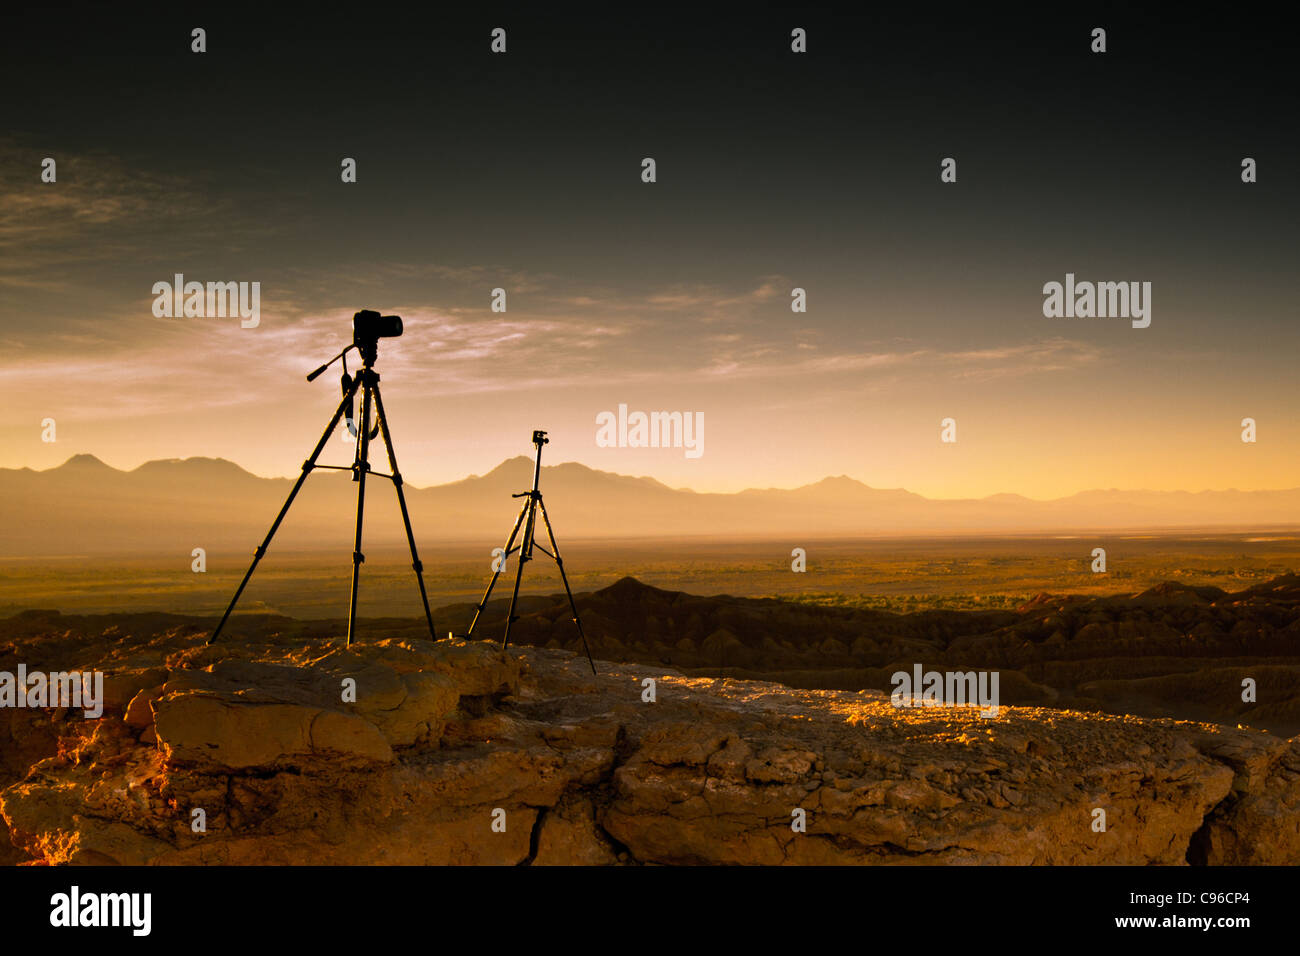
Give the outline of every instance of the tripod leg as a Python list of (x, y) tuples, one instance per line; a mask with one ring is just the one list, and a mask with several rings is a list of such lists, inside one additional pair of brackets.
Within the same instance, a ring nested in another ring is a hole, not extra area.
[(541, 508), (543, 518), (551, 545), (552, 553), (561, 575), (573, 614), (573, 620), (576, 625), (594, 676), (596, 672), (589, 647), (587, 643), (574, 598), (564, 568), (563, 562), (548, 514), (539, 493), (538, 502)]
[(354, 383), (344, 396), (318, 443), (302, 467), (302, 472), (290, 492), (284, 504), (263, 541), (256, 550), (254, 558), (218, 625), (206, 644), (212, 644), (220, 634), (254, 572), (300, 489), (344, 413), (358, 386), (359, 381)]
[(503, 649), (508, 647), (511, 627), (515, 619), (515, 613), (524, 565), (530, 558), (531, 550), (531, 537), (533, 532), (535, 520), (534, 516), (535, 500), (529, 496), (520, 517), (526, 519), (524, 530), (524, 536), (520, 543), (516, 579), (509, 608), (503, 640)]
[[(473, 633), (481, 615), (487, 604), (493, 589), (503, 571), (499, 567), (494, 573), (481, 600), (476, 608), (475, 614), (466, 636), (467, 640), (472, 638)], [(504, 567), (523, 522), (525, 512), (528, 507), (526, 503), (521, 510), (510, 535), (502, 552), (501, 568)]]
[(362, 401), (358, 427), (360, 431), (358, 438), (358, 449), (354, 465), (355, 473), (358, 484), (357, 508), (354, 543), (353, 564), (346, 645), (350, 647), (354, 636), (356, 607), (359, 579), (359, 568), (364, 559), (361, 548), (363, 521), (365, 486), (369, 465), (368, 460), (371, 398), (371, 385), (368, 380), (362, 390)]
[(392, 439), (383, 405), (378, 383), (372, 388), (378, 421), (386, 446), (393, 482), (395, 487), (421, 597), (431, 638), (436, 641), (437, 637), (434, 628), (425, 585), (422, 574), (422, 563), (419, 558), (403, 489), (403, 481), (399, 472)]

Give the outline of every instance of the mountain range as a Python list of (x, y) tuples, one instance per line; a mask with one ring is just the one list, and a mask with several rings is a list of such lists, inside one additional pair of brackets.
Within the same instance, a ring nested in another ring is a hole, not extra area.
[[(979, 499), (931, 499), (900, 489), (877, 489), (842, 475), (792, 489), (749, 489), (734, 493), (707, 493), (671, 488), (651, 478), (619, 475), (570, 462), (544, 467), (541, 487), (561, 541), (577, 538), (788, 538), (795, 544), (812, 539), (874, 536), (1071, 533), (1190, 529), (1266, 530), (1300, 525), (1300, 490), (1171, 492), (1139, 490), (1092, 490), (1049, 501), (1002, 493)], [(0, 557), (188, 551), (195, 547), (249, 549), (260, 540), (292, 487), (292, 478), (259, 478), (227, 460), (206, 458), (155, 460), (128, 471), (116, 469), (85, 453), (49, 470), (0, 469), (0, 495), (5, 514), (0, 526)], [(505, 461), (488, 473), (437, 486), (405, 488), (417, 541), (503, 541), (521, 505), (509, 495), (529, 489), (533, 462), (522, 455)], [(276, 539), (277, 547), (315, 548), (350, 540), (355, 514), (355, 486), (348, 472), (321, 470), (310, 476)], [(401, 545), (403, 532), (391, 482), (379, 478), (368, 484), (365, 537), (366, 545)]]

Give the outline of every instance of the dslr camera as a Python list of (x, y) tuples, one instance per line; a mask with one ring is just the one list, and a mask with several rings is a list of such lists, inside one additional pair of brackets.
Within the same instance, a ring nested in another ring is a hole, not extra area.
[(369, 344), (373, 346), (380, 337), (400, 337), (404, 331), (401, 317), (396, 315), (382, 315), (372, 310), (360, 310), (353, 317), (354, 344), (359, 347)]

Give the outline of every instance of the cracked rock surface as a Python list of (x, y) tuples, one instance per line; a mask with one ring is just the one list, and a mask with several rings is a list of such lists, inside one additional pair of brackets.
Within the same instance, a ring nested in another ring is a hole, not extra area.
[[(87, 619), (61, 633), (18, 633), (0, 648), (0, 670), (21, 659), (32, 669), (100, 669), (106, 673), (106, 711), (97, 721), (73, 711), (0, 710), (2, 862), (160, 864), (1177, 864), (1300, 863), (1300, 740), (1200, 723), (1005, 705), (991, 720), (972, 709), (895, 709), (879, 691), (800, 690), (773, 683), (684, 676), (662, 667), (597, 662), (598, 678), (570, 651), (420, 639), (376, 634), (347, 650), (306, 623), (205, 647), (206, 630), (177, 618), (122, 615), (120, 626)], [(654, 680), (654, 702), (644, 700), (646, 677)]]

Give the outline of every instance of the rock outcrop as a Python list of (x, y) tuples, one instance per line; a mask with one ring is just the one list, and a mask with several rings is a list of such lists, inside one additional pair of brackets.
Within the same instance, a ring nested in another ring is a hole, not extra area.
[(0, 808), (17, 861), (138, 864), (701, 864), (1014, 863), (1061, 864), (1300, 863), (1300, 740), (1204, 724), (1027, 707), (1003, 707), (995, 719), (967, 709), (895, 709), (879, 691), (798, 690), (772, 683), (685, 676), (662, 667), (599, 662), (597, 679), (571, 651), (417, 639), (404, 634), (343, 649), (306, 624), (206, 648), (200, 628), (162, 620), (129, 622), (105, 635), (19, 633), (0, 657), (50, 669), (98, 666), (113, 689), (103, 718), (12, 708), (1, 713), (0, 739), (22, 744), (5, 755)]
[[(653, 588), (631, 578), (577, 599), (594, 651), (608, 659), (676, 668), (687, 674), (776, 681), (793, 687), (890, 690), (892, 674), (920, 662), (943, 669), (998, 669), (1004, 703), (1248, 725), (1287, 737), (1300, 733), (1300, 575), (1286, 574), (1238, 592), (1168, 582), (1137, 594), (1099, 597), (1041, 595), (1013, 610), (933, 610), (899, 614), (866, 608), (810, 605), (791, 601), (699, 595)], [(512, 642), (579, 650), (567, 601), (562, 593), (549, 600), (534, 599), (511, 630)], [(501, 634), (506, 602), (492, 602), (480, 624), (485, 634)], [(472, 605), (442, 608), (437, 617), (463, 629), (473, 615)], [(1242, 699), (1242, 681), (1249, 676), (1258, 686), (1254, 699)]]

